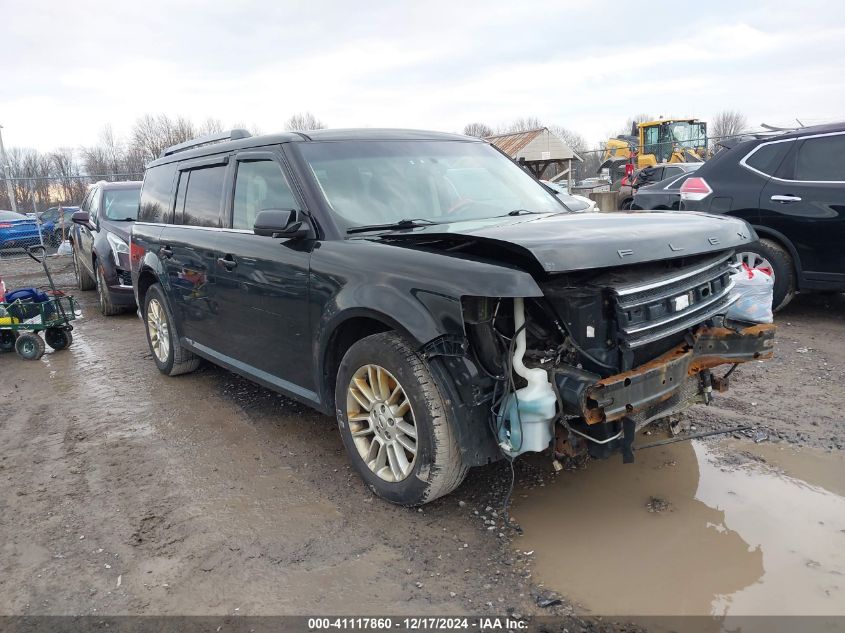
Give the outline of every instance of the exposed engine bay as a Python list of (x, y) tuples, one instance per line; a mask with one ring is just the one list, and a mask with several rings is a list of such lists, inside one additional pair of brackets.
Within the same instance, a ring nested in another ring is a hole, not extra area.
[(484, 373), (493, 380), (490, 410), (490, 427), (506, 457), (546, 449), (554, 438), (556, 421), (565, 431), (561, 441), (586, 448), (593, 457), (604, 457), (621, 450), (625, 461), (633, 461), (632, 446), (636, 430), (654, 420), (672, 415), (696, 403), (709, 404), (714, 393), (728, 389), (728, 370), (715, 376), (712, 368), (772, 357), (775, 325), (729, 320), (729, 307), (739, 299), (732, 276), (737, 272), (732, 250), (696, 256), (592, 271), (547, 275), (539, 281), (544, 297), (507, 299), (476, 297), (464, 298), (464, 319), (471, 352)]

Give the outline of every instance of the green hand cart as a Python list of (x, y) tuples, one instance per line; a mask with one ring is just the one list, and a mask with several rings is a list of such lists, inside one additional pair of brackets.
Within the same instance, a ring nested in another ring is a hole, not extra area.
[[(0, 351), (10, 351), (14, 349), (20, 357), (29, 360), (39, 360), (45, 351), (45, 343), (58, 352), (71, 346), (73, 340), (71, 332), (73, 328), (71, 321), (75, 320), (78, 314), (78, 309), (75, 299), (57, 290), (47, 265), (44, 246), (36, 245), (27, 249), (28, 255), (34, 260), (43, 266), (50, 286), (52, 296), (45, 302), (27, 302), (19, 300), (0, 304)], [(44, 332), (44, 339), (39, 336), (39, 332)]]

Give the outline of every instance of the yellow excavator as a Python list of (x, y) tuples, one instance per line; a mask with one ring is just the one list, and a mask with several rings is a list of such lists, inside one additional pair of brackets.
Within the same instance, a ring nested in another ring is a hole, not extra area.
[(639, 123), (634, 123), (630, 135), (622, 135), (609, 139), (606, 143), (601, 168), (618, 168), (627, 163), (632, 164), (634, 169), (640, 169), (661, 163), (700, 162), (707, 158), (707, 123), (696, 119), (660, 119)]

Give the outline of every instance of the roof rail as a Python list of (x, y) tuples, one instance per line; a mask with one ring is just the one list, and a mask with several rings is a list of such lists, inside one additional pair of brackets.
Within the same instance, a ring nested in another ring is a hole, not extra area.
[(770, 125), (763, 123), (760, 125), (765, 129), (774, 132), (789, 132), (804, 128), (805, 127), (802, 123), (799, 127), (782, 127)]
[(248, 138), (252, 135), (245, 129), (232, 129), (232, 130), (211, 134), (168, 147), (163, 150), (159, 157), (160, 158), (205, 145), (217, 142)]

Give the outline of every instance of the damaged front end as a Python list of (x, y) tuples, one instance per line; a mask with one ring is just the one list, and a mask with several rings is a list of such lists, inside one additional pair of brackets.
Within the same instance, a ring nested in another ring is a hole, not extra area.
[(733, 280), (736, 268), (731, 250), (718, 253), (591, 272), (551, 275), (539, 281), (544, 298), (508, 300), (469, 298), (464, 301), (464, 317), (471, 351), (486, 375), (494, 380), (490, 418), (501, 450), (508, 456), (545, 449), (551, 443), (555, 420), (565, 429), (557, 443), (586, 446), (593, 457), (604, 457), (621, 450), (626, 461), (632, 461), (631, 446), (637, 429), (656, 419), (671, 416), (696, 403), (710, 404), (713, 393), (727, 390), (728, 378), (710, 372), (716, 367), (772, 358), (775, 325), (728, 320), (729, 307), (738, 299)]

